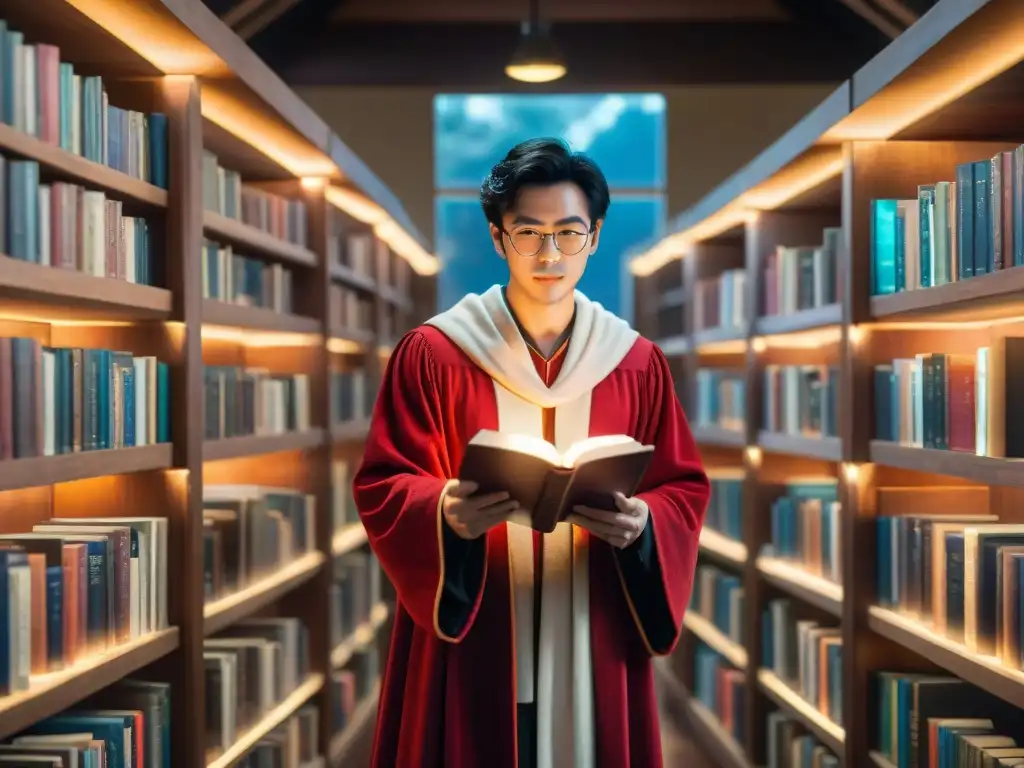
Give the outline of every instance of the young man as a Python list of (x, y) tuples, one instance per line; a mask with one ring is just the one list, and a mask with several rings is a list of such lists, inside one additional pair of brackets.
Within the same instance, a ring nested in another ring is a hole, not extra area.
[[(673, 650), (689, 598), (709, 485), (662, 352), (619, 319), (574, 290), (598, 244), (609, 201), (608, 185), (598, 167), (557, 140), (539, 139), (519, 144), (490, 172), (480, 197), (497, 254), (508, 263), (509, 283), (466, 298), (402, 338), (388, 364), (353, 492), (372, 548), (397, 591), (398, 607), (381, 697), (373, 764), (382, 768), (658, 768), (662, 763), (651, 657)], [(544, 437), (562, 450), (588, 436), (623, 433), (656, 448), (640, 490), (634, 498), (615, 497), (612, 512), (582, 508), (548, 535), (522, 525), (516, 500), (505, 494), (481, 494), (457, 476), (466, 443), (482, 428)]]

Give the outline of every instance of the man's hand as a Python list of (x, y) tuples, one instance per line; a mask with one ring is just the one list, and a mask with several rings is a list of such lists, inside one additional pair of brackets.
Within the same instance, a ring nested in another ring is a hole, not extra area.
[(518, 509), (518, 502), (509, 498), (508, 492), (500, 492), (478, 495), (474, 495), (478, 488), (477, 484), (469, 481), (458, 481), (446, 490), (442, 507), (442, 511), (448, 524), (457, 535), (466, 540), (473, 540), (484, 534), (491, 528), (507, 520), (511, 514)]
[(616, 510), (610, 511), (577, 505), (567, 521), (583, 528), (615, 547), (622, 549), (636, 541), (643, 532), (648, 522), (649, 508), (643, 500), (636, 498), (628, 498), (617, 491), (614, 495)]

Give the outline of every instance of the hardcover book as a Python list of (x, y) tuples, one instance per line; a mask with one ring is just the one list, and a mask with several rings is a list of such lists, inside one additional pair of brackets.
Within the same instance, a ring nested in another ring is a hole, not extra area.
[(644, 445), (625, 435), (597, 436), (576, 443), (563, 453), (545, 439), (481, 429), (468, 443), (458, 475), (460, 480), (476, 482), (479, 494), (507, 491), (530, 516), (532, 528), (548, 534), (571, 514), (575, 506), (582, 505), (603, 509), (614, 509), (614, 492), (620, 492), (629, 497), (635, 494), (652, 456), (654, 446)]

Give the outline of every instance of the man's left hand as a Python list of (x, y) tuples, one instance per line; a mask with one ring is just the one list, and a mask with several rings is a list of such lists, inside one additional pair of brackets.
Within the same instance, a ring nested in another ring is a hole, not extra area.
[(614, 498), (616, 509), (610, 511), (577, 505), (567, 521), (581, 527), (615, 547), (621, 549), (635, 542), (643, 532), (648, 522), (649, 512), (648, 504), (636, 497), (628, 498), (616, 491)]

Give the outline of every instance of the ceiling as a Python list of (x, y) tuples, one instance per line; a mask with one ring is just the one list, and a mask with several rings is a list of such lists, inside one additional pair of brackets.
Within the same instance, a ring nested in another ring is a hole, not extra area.
[(551, 86), (520, 86), (504, 76), (503, 68), (518, 42), (521, 23), (529, 18), (531, 0), (204, 0), (291, 85), (427, 86), (442, 89), (488, 90), (645, 89), (697, 84), (837, 82), (848, 77), (931, 6), (936, 0), (539, 0), (539, 11), (568, 65), (569, 75)]

